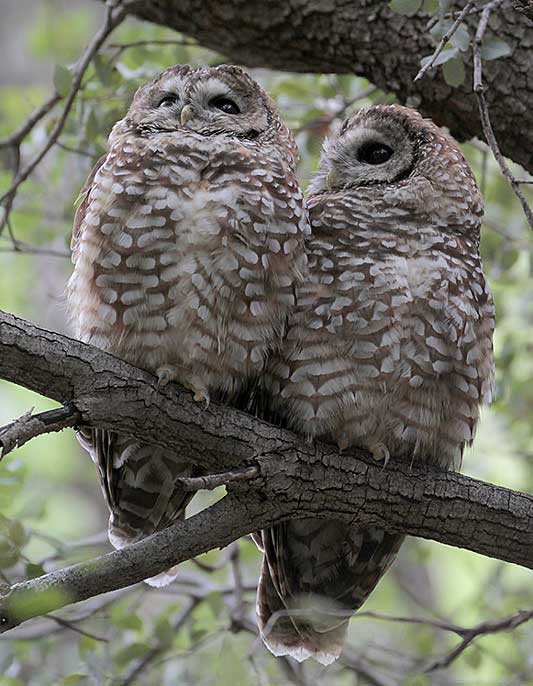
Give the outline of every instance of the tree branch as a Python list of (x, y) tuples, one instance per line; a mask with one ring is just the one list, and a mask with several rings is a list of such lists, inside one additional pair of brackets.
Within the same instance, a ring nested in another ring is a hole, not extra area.
[[(441, 125), (447, 126), (460, 141), (483, 135), (471, 83), (472, 56), (466, 55), (467, 80), (458, 89), (447, 85), (440, 71), (415, 82), (422, 58), (433, 53), (436, 48), (427, 29), (428, 15), (420, 12), (410, 18), (391, 11), (388, 2), (331, 0), (324, 2), (320, 0), (219, 0), (207, 3), (202, 0), (136, 0), (127, 9), (141, 18), (167, 26), (197, 40), (199, 44), (220, 52), (230, 60), (251, 67), (265, 67), (290, 71), (325, 73), (352, 73), (364, 77), (386, 92), (393, 92), (401, 102), (416, 101), (418, 109)], [(489, 34), (505, 41), (512, 50), (512, 56), (491, 61), (486, 66), (487, 99), (495, 135), (500, 144), (503, 154), (533, 172), (533, 82), (531, 78), (531, 20), (513, 8), (518, 0), (504, 0), (503, 5), (490, 17)], [(478, 13), (470, 12), (465, 21), (472, 36), (475, 32)], [(461, 12), (465, 4), (464, 0), (454, 0), (448, 10)]]
[(20, 447), (33, 438), (43, 434), (61, 431), (65, 428), (75, 426), (79, 421), (80, 417), (75, 407), (70, 403), (61, 408), (40, 413), (32, 416), (32, 409), (10, 424), (0, 428), (0, 460), (15, 448)]
[(207, 408), (193, 401), (190, 394), (173, 385), (159, 389), (156, 378), (105, 352), (56, 333), (46, 331), (12, 315), (0, 312), (0, 378), (11, 381), (62, 403), (71, 402), (80, 414), (82, 423), (130, 434), (141, 440), (179, 452), (183, 459), (212, 472), (229, 471), (253, 465), (259, 474), (250, 480), (234, 480), (228, 487), (229, 495), (210, 509), (127, 548), (14, 586), (7, 597), (0, 601), (0, 616), (4, 616), (4, 630), (23, 620), (87, 597), (133, 584), (214, 547), (223, 546), (251, 532), (290, 517), (321, 516), (427, 538), (528, 567), (533, 569), (533, 497), (456, 474), (392, 459), (385, 470), (363, 451), (339, 452), (335, 447), (323, 444), (310, 445), (296, 435), (231, 408), (212, 403)]
[(92, 60), (108, 37), (126, 16), (126, 9), (119, 4), (115, 7), (107, 4), (105, 19), (103, 23), (72, 70), (72, 82), (61, 113), (45, 143), (39, 152), (20, 170), (20, 145), (23, 139), (42, 118), (50, 111), (61, 98), (57, 93), (53, 94), (28, 120), (17, 132), (7, 139), (2, 141), (2, 145), (11, 145), (15, 148), (17, 161), (14, 178), (10, 187), (0, 198), (3, 212), (0, 216), (0, 234), (8, 221), (19, 186), (28, 178), (55, 144), (62, 132), (71, 109), (80, 90), (85, 73)]

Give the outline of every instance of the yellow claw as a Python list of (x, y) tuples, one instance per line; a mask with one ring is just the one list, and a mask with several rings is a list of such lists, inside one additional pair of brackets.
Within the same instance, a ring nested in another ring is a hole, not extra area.
[(387, 447), (382, 443), (376, 443), (368, 448), (372, 455), (375, 460), (379, 461), (383, 461), (383, 468), (386, 467), (390, 458), (390, 453)]

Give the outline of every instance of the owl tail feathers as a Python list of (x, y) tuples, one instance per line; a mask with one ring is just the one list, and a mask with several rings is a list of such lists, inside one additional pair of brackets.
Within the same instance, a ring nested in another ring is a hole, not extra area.
[(338, 619), (332, 624), (332, 613), (328, 614), (325, 623), (318, 612), (304, 611), (307, 615), (311, 614), (315, 615), (314, 619), (301, 617), (303, 611), (297, 610), (292, 613), (285, 608), (272, 581), (266, 560), (264, 562), (257, 595), (257, 616), (261, 638), (271, 653), (278, 657), (288, 655), (301, 662), (311, 657), (326, 667), (340, 657), (348, 625), (348, 619)]

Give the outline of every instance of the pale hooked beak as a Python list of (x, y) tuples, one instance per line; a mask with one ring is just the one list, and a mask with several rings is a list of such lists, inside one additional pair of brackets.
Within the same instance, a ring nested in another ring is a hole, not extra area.
[(187, 122), (194, 118), (195, 114), (193, 106), (187, 103), (181, 110), (180, 119), (181, 125), (186, 126)]

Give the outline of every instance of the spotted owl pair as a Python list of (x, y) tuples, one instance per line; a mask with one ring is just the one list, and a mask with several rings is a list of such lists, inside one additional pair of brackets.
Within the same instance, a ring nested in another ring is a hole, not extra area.
[[(296, 176), (296, 145), (270, 97), (244, 71), (232, 66), (196, 69), (180, 64), (139, 89), (127, 114), (111, 131), (108, 151), (90, 175), (76, 216), (73, 237), (74, 270), (67, 292), (78, 337), (156, 374), (163, 383), (173, 380), (193, 390), (196, 398), (233, 402), (258, 386), (268, 414), (305, 436), (368, 449), (377, 459), (402, 458), (458, 467), (465, 446), (472, 442), (481, 404), (490, 401), (493, 385), (493, 302), (484, 278), (478, 250), (482, 203), (474, 178), (454, 139), (412, 110), (395, 105), (370, 107), (346, 119), (338, 136), (326, 141), (306, 204)], [(265, 641), (273, 654), (315, 658), (327, 665), (340, 654), (349, 614), (362, 604), (396, 556), (403, 537), (375, 527), (348, 526), (338, 521), (308, 518), (285, 522), (254, 536), (265, 554), (257, 601), (258, 622)], [(190, 497), (176, 479), (192, 474), (194, 467), (168, 451), (104, 430), (85, 430), (79, 436), (96, 463), (110, 510), (109, 538), (117, 548), (167, 526), (183, 514)], [(175, 569), (149, 581), (157, 585), (173, 580)]]

